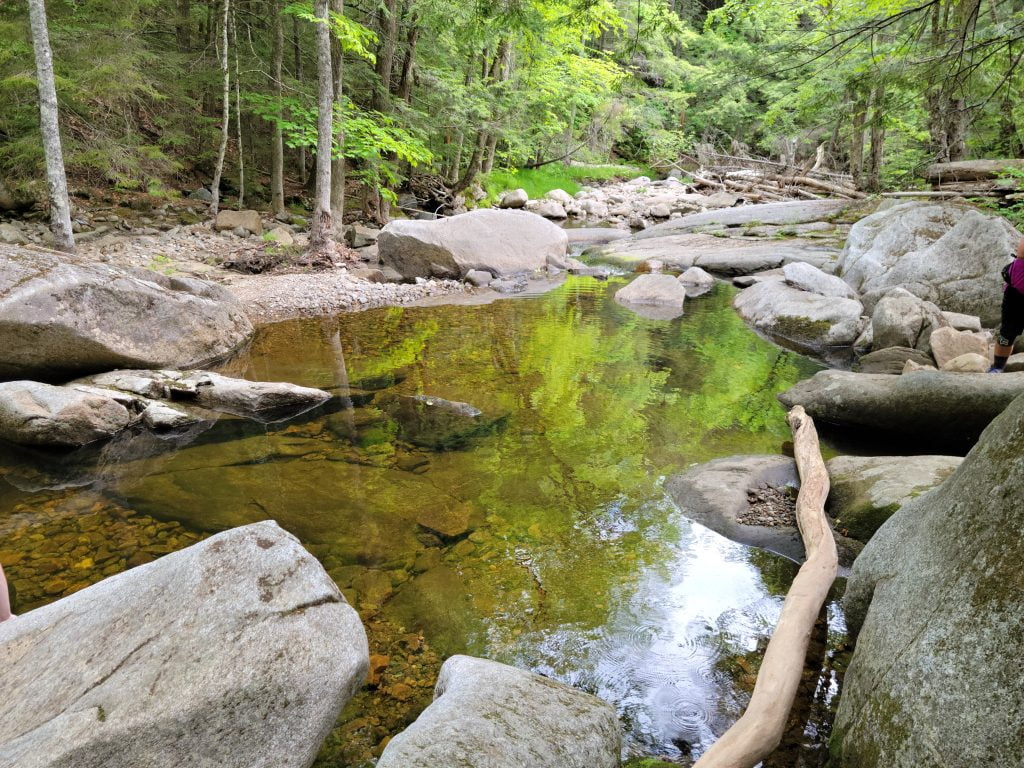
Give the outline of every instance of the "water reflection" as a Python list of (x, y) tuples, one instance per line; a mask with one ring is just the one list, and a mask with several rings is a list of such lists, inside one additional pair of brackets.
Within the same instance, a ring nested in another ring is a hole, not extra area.
[[(732, 453), (778, 453), (790, 434), (774, 394), (815, 371), (815, 364), (763, 342), (738, 321), (727, 286), (688, 301), (683, 317), (668, 321), (641, 318), (610, 300), (621, 280), (572, 279), (545, 297), (480, 306), (382, 310), (324, 320), (293, 321), (263, 329), (247, 354), (225, 367), (228, 373), (331, 389), (335, 396), (326, 406), (287, 423), (265, 425), (225, 417), (173, 444), (125, 443), (89, 456), (53, 460), (46, 472), (75, 478), (66, 494), (100, 493), (118, 508), (202, 534), (271, 517), (298, 536), (319, 558), (365, 620), (382, 672), (353, 702), (321, 755), (321, 765), (368, 765), (381, 740), (410, 720), (427, 701), (439, 661), (453, 652), (469, 652), (523, 665), (598, 693), (617, 705), (628, 731), (629, 752), (681, 755), (699, 751), (736, 718), (745, 696), (718, 664), (723, 655), (755, 651), (781, 609), (779, 591), (793, 574), (786, 562), (727, 541), (689, 521), (668, 501), (661, 488), (663, 477), (697, 462)], [(4, 454), (0, 462), (13, 484), (0, 497), (32, 509), (33, 491), (46, 485), (39, 462)], [(480, 414), (409, 411), (409, 396), (423, 394), (473, 406)]]

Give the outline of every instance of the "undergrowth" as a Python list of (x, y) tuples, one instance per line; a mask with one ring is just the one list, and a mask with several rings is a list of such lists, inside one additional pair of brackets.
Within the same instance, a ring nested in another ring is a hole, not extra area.
[(558, 162), (538, 168), (521, 170), (509, 169), (495, 170), (480, 179), (487, 196), (479, 205), (484, 206), (495, 205), (505, 191), (520, 188), (525, 190), (531, 199), (540, 198), (550, 191), (556, 189), (562, 189), (571, 195), (576, 194), (586, 183), (615, 180), (625, 180), (651, 174), (650, 170), (639, 166), (623, 165), (565, 165)]

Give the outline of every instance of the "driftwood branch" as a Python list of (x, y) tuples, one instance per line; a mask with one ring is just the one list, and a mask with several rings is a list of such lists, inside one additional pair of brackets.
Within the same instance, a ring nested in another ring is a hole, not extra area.
[(824, 512), (824, 504), (829, 491), (829, 477), (820, 452), (817, 433), (812, 420), (799, 405), (789, 411), (788, 420), (794, 435), (795, 458), (801, 481), (796, 513), (807, 556), (787, 595), (781, 616), (768, 646), (749, 705), (743, 715), (697, 762), (695, 768), (751, 768), (772, 752), (780, 743), (801, 677), (810, 637), (818, 615), (837, 573), (837, 552), (835, 542)]

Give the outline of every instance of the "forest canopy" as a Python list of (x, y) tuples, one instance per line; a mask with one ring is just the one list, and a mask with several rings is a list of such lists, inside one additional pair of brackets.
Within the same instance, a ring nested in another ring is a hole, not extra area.
[[(552, 162), (624, 163), (661, 168), (691, 161), (703, 147), (794, 162), (820, 156), (827, 167), (849, 174), (865, 189), (916, 186), (927, 163), (975, 157), (1021, 155), (1021, 59), (1024, 55), (1024, 3), (1014, 0), (432, 0), (333, 0), (329, 22), (336, 89), (334, 154), (344, 160), (347, 179), (388, 200), (415, 174), (430, 176), (459, 191), (498, 169), (520, 169)], [(237, 195), (240, 163), (251, 169), (244, 182), (249, 200), (270, 200), (271, 139), (279, 125), (287, 149), (283, 172), (292, 185), (310, 184), (317, 135), (316, 17), (312, 3), (275, 0), (94, 0), (51, 0), (47, 6), (67, 171), (73, 185), (107, 185), (156, 193), (208, 184), (217, 160), (226, 100), (232, 101), (224, 184)], [(0, 7), (0, 172), (8, 187), (42, 198), (45, 180), (27, 5), (11, 2)]]

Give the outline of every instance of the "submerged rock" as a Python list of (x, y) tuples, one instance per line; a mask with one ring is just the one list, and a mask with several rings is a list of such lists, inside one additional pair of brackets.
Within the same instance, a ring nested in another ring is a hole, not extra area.
[(801, 404), (812, 417), (826, 423), (871, 430), (884, 435), (918, 436), (930, 445), (936, 442), (962, 444), (976, 439), (983, 429), (1019, 395), (1024, 393), (1024, 373), (987, 374), (966, 374), (923, 370), (896, 376), (827, 370), (819, 372), (779, 395), (779, 400), (788, 407)]
[(450, 450), (464, 447), (472, 438), (488, 433), (498, 425), (497, 421), (487, 418), (480, 410), (469, 404), (426, 395), (395, 395), (380, 399), (381, 404), (390, 416), (397, 421), (401, 439), (414, 445), (432, 450)]
[(600, 699), (551, 680), (509, 666), (482, 659), (459, 655), (449, 658), (441, 668), (433, 702), (411, 726), (390, 741), (378, 761), (378, 768), (532, 768), (618, 768), (620, 757), (620, 731), (615, 710)]
[(110, 437), (128, 426), (132, 419), (129, 410), (112, 396), (29, 381), (0, 382), (0, 439), (22, 445), (68, 447), (76, 447)]
[(883, 456), (877, 457), (839, 456), (827, 462), (831, 486), (826, 508), (835, 521), (836, 526), (853, 538), (867, 542), (883, 523), (909, 501), (939, 485), (961, 464), (963, 458), (954, 456)]
[[(1024, 651), (1024, 615), (1021, 611), (1021, 562), (1024, 557), (1024, 511), (1020, 491), (1024, 483), (1024, 398), (1017, 398), (995, 419), (960, 466), (937, 489), (907, 503), (881, 527), (856, 562), (843, 599), (850, 628), (857, 635), (855, 652), (846, 674), (832, 739), (832, 763), (841, 768), (917, 768), (939, 764), (947, 768), (1017, 768), (1024, 764), (1024, 742), (1020, 737), (1020, 712), (1024, 711), (1024, 693), (1016, 666)], [(1015, 374), (986, 377), (1005, 380)]]
[(216, 765), (223, 768), (308, 768), (343, 706), (365, 680), (368, 668), (367, 640), (358, 617), (317, 561), (274, 522), (264, 522), (233, 530), (108, 579), (0, 626), (0, 748), (0, 768), (55, 768), (62, 766), (133, 768), (140, 766)]
[(199, 367), (229, 354), (246, 342), (254, 330), (238, 301), (222, 286), (189, 278), (169, 277), (145, 270), (126, 270), (88, 262), (65, 254), (57, 255), (0, 245), (0, 347), (4, 350), (0, 364), (0, 378), (24, 377), (54, 379), (122, 367)]
[(624, 304), (647, 305), (657, 305), (681, 308), (686, 298), (686, 291), (677, 278), (669, 274), (650, 273), (641, 275), (615, 293), (615, 301)]
[(475, 211), (434, 221), (394, 220), (383, 229), (378, 237), (379, 255), (383, 265), (393, 267), (406, 278), (425, 277), (442, 277), (463, 278), (471, 270), (485, 270), (498, 277), (544, 269), (550, 261), (565, 259), (568, 240), (564, 230), (540, 216), (525, 211), (481, 209)]

